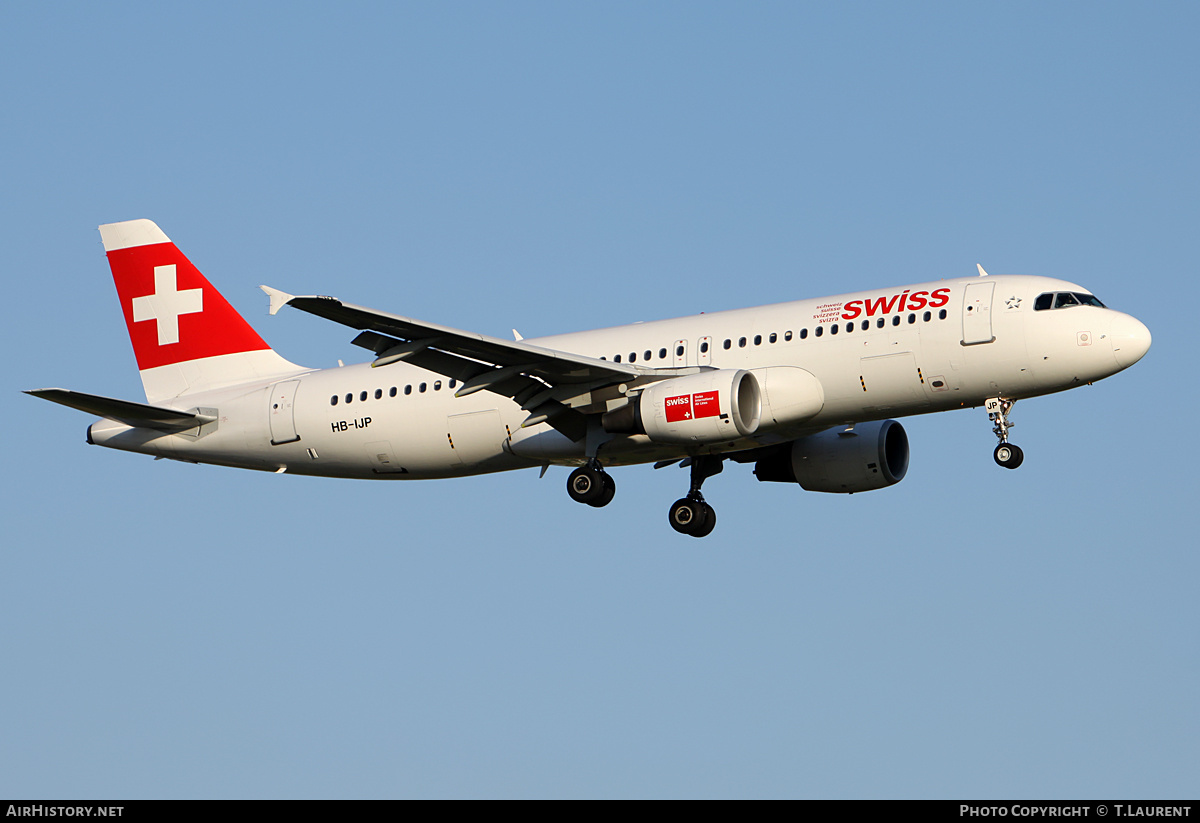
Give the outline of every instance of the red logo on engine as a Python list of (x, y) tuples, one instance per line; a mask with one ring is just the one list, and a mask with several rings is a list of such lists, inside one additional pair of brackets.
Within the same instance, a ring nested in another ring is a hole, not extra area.
[(695, 394), (692, 397), (693, 410), (695, 418), (701, 418), (717, 416), (720, 414), (719, 401), (719, 391), (711, 391), (703, 393)]
[(692, 395), (673, 396), (665, 399), (665, 412), (667, 422), (677, 422), (685, 420), (692, 419)]
[(692, 419), (719, 416), (720, 412), (719, 395), (718, 390), (690, 395), (684, 395), (666, 398), (664, 402), (664, 408), (667, 422), (679, 422)]

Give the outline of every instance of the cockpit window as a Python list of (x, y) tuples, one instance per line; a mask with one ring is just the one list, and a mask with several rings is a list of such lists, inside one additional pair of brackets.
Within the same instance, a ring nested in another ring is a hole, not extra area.
[(1034, 301), (1034, 311), (1065, 308), (1082, 305), (1103, 308), (1107, 308), (1100, 300), (1093, 295), (1082, 293), (1046, 293), (1039, 295)]

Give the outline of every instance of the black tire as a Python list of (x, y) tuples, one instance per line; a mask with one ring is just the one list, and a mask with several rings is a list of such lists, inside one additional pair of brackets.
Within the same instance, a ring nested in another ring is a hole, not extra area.
[(601, 475), (603, 479), (603, 490), (600, 496), (588, 504), (594, 507), (600, 508), (608, 505), (614, 498), (616, 491), (616, 486), (615, 481), (607, 472), (602, 472)]
[(716, 524), (716, 517), (715, 510), (703, 501), (684, 498), (674, 502), (669, 512), (669, 521), (673, 529), (679, 533), (698, 538), (706, 536), (712, 532)]
[(996, 447), (994, 454), (994, 459), (998, 466), (1010, 469), (1016, 469), (1023, 463), (1023, 450), (1018, 446), (1007, 443), (1002, 443)]
[(669, 511), (669, 521), (673, 529), (681, 534), (692, 535), (697, 528), (703, 525), (705, 518), (705, 514), (703, 510), (704, 504), (684, 498), (674, 502)]
[(716, 523), (716, 513), (712, 506), (706, 503), (701, 504), (704, 508), (704, 518), (699, 528), (691, 534), (693, 537), (700, 538), (708, 536), (714, 530)]
[[(607, 487), (604, 481), (606, 476), (604, 472), (586, 466), (573, 470), (568, 479), (567, 488), (569, 496), (577, 502), (592, 505), (604, 496)], [(615, 483), (613, 487), (615, 493)]]

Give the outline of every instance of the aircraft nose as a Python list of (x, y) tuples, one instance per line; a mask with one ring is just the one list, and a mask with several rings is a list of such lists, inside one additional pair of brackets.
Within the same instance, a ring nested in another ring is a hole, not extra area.
[(1119, 314), (1114, 320), (1110, 333), (1114, 354), (1119, 365), (1123, 368), (1127, 368), (1141, 359), (1150, 348), (1152, 340), (1151, 334), (1147, 327), (1134, 317), (1124, 314)]

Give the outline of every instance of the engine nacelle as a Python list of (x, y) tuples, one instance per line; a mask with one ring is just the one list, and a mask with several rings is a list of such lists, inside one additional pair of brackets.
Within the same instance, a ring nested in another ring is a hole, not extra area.
[(794, 366), (775, 366), (752, 370), (759, 384), (762, 401), (762, 427), (785, 428), (798, 425), (816, 416), (824, 407), (824, 392), (820, 381), (808, 371)]
[(645, 434), (654, 442), (685, 444), (729, 441), (753, 434), (758, 428), (761, 416), (761, 393), (756, 378), (748, 370), (726, 370), (711, 371), (670, 379), (649, 385), (629, 404), (603, 416), (603, 426), (609, 433), (630, 433)]
[(796, 482), (806, 490), (835, 493), (852, 493), (883, 488), (899, 482), (905, 476), (909, 462), (909, 442), (903, 427), (895, 419), (855, 425), (852, 431), (833, 429), (793, 441), (791, 446), (758, 461), (754, 472), (760, 481)]

